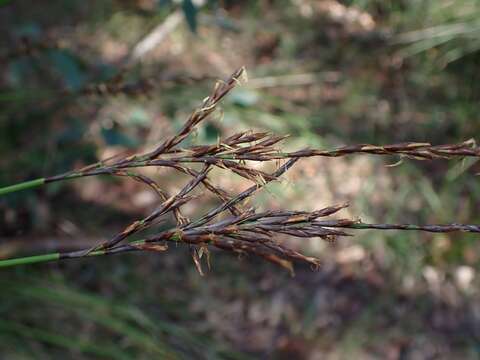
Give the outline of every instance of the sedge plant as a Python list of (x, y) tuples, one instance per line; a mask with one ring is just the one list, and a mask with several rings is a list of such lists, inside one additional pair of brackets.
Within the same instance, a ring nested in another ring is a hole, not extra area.
[[(361, 144), (328, 150), (307, 148), (291, 152), (284, 151), (278, 146), (287, 136), (277, 136), (269, 133), (248, 131), (234, 134), (213, 144), (182, 147), (182, 142), (189, 137), (197, 126), (215, 112), (221, 101), (232, 89), (246, 80), (245, 68), (240, 68), (224, 81), (218, 81), (212, 92), (191, 114), (177, 133), (167, 138), (150, 152), (124, 157), (115, 157), (62, 174), (28, 181), (0, 188), (0, 196), (57, 182), (102, 175), (126, 177), (144, 184), (158, 195), (158, 206), (147, 216), (131, 223), (105, 241), (90, 248), (77, 251), (51, 253), (18, 258), (0, 260), (0, 268), (19, 265), (141, 251), (166, 252), (170, 243), (187, 244), (198, 271), (203, 274), (201, 260), (205, 256), (208, 267), (211, 247), (238, 254), (247, 254), (259, 257), (287, 269), (293, 274), (293, 262), (307, 263), (315, 268), (321, 264), (318, 258), (307, 256), (284, 245), (277, 240), (279, 234), (300, 238), (318, 238), (331, 242), (339, 237), (351, 235), (353, 231), (365, 229), (440, 232), (463, 232), (480, 233), (480, 226), (468, 224), (442, 224), (426, 225), (404, 224), (371, 224), (355, 219), (333, 217), (349, 204), (334, 205), (314, 211), (275, 210), (259, 212), (248, 204), (247, 200), (251, 198), (267, 184), (278, 180), (302, 158), (313, 157), (337, 157), (355, 154), (366, 154), (374, 156), (394, 155), (415, 160), (442, 160), (469, 157), (480, 157), (480, 148), (471, 140), (456, 144), (438, 145), (414, 142), (386, 145)], [(144, 167), (171, 168), (192, 178), (175, 194), (169, 194), (152, 178), (139, 173), (136, 169)], [(253, 185), (239, 193), (231, 193), (214, 184), (208, 176), (213, 167), (234, 173), (250, 181)], [(215, 195), (221, 203), (196, 219), (190, 219), (182, 214), (182, 207), (186, 204), (197, 200), (199, 187)], [(169, 214), (173, 214), (176, 225), (172, 228), (138, 239), (139, 233), (147, 229), (152, 229)], [(272, 162), (278, 165), (276, 170), (270, 173), (252, 167), (251, 162)]]

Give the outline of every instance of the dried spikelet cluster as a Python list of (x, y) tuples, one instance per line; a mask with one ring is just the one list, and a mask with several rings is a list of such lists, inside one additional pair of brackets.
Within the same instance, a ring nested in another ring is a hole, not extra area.
[[(174, 135), (166, 139), (153, 150), (144, 154), (121, 158), (115, 157), (74, 171), (44, 179), (44, 183), (48, 183), (87, 176), (105, 175), (128, 177), (149, 186), (159, 196), (160, 205), (145, 218), (135, 221), (103, 243), (90, 249), (58, 254), (58, 259), (65, 259), (114, 254), (133, 251), (167, 251), (169, 242), (188, 244), (198, 271), (203, 274), (201, 259), (205, 254), (209, 265), (209, 246), (240, 254), (251, 254), (280, 265), (293, 273), (293, 261), (300, 261), (317, 268), (320, 262), (317, 258), (309, 257), (286, 247), (276, 240), (277, 235), (282, 234), (300, 238), (320, 238), (330, 242), (340, 236), (349, 236), (343, 229), (371, 229), (388, 230), (392, 229), (437, 232), (462, 231), (480, 233), (480, 227), (476, 225), (450, 224), (444, 225), (380, 224), (365, 224), (358, 220), (328, 218), (347, 206), (346, 204), (329, 207), (312, 212), (283, 210), (277, 211), (256, 212), (254, 208), (247, 206), (245, 201), (270, 182), (278, 179), (301, 158), (316, 156), (337, 157), (351, 154), (394, 155), (421, 160), (446, 159), (457, 157), (480, 157), (480, 148), (471, 140), (458, 144), (434, 146), (428, 143), (407, 143), (379, 146), (365, 144), (343, 147), (331, 150), (307, 149), (286, 153), (276, 146), (287, 137), (261, 132), (239, 132), (213, 144), (182, 148), (181, 144), (192, 132), (196, 126), (211, 115), (217, 108), (221, 100), (238, 84), (247, 79), (245, 69), (241, 67), (225, 81), (217, 82), (210, 96), (204, 99), (200, 107), (192, 112), (181, 129)], [(171, 168), (192, 178), (183, 188), (174, 195), (168, 194), (156, 181), (134, 170), (141, 167), (162, 167)], [(192, 192), (200, 186), (216, 196), (221, 203), (199, 218), (192, 221), (182, 214), (181, 207), (199, 197)], [(208, 176), (213, 167), (232, 172), (252, 182), (252, 186), (237, 194), (232, 194), (212, 183)], [(140, 240), (130, 241), (131, 236), (159, 223), (166, 214), (173, 214), (176, 224), (174, 228)], [(278, 165), (276, 171), (268, 173), (248, 165), (247, 160), (260, 162), (271, 161)]]

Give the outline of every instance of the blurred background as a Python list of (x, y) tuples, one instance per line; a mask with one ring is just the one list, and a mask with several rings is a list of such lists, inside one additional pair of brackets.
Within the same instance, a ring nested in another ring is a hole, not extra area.
[[(383, 144), (407, 141), (454, 143), (478, 136), (478, 101), (480, 97), (480, 3), (475, 0), (355, 0), (163, 1), (159, 0), (43, 1), (2, 0), (0, 6), (0, 185), (61, 173), (119, 153), (131, 154), (149, 149), (177, 129), (208, 94), (216, 82), (245, 64), (250, 81), (233, 92), (222, 102), (222, 112), (202, 124), (189, 143), (211, 143), (243, 129), (266, 130), (279, 135), (291, 134), (284, 147), (295, 150), (307, 146), (326, 148), (359, 143)], [(460, 234), (432, 234), (365, 231), (331, 245), (318, 240), (282, 240), (292, 247), (324, 260), (318, 272), (299, 264), (295, 276), (262, 260), (212, 252), (212, 270), (204, 277), (199, 276), (186, 248), (173, 246), (163, 254), (134, 254), (4, 269), (0, 273), (0, 357), (6, 359), (253, 359), (459, 359), (480, 357), (479, 236)], [(407, 161), (390, 168), (399, 158), (353, 156), (335, 159), (304, 159), (286, 175), (285, 181), (268, 186), (254, 201), (259, 208), (309, 210), (349, 201), (352, 207), (342, 215), (373, 222), (448, 223), (479, 223), (479, 165), (474, 161)], [(80, 249), (96, 244), (154, 208), (158, 199), (140, 183), (97, 177), (53, 184), (40, 190), (19, 192), (0, 198), (0, 257), (5, 258), (64, 249)], [(212, 180), (235, 193), (249, 185), (241, 178), (216, 171)], [(165, 170), (147, 171), (172, 193), (184, 178)], [(191, 217), (210, 208), (216, 200), (205, 197), (185, 210)]]

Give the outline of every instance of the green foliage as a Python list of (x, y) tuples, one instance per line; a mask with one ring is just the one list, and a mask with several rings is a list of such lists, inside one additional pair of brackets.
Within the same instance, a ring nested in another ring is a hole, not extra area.
[[(183, 328), (168, 320), (153, 320), (139, 307), (121, 300), (111, 299), (78, 289), (68, 284), (60, 277), (31, 277), (19, 274), (10, 280), (2, 280), (0, 286), (11, 295), (0, 307), (1, 320), (0, 325), (0, 337), (8, 338), (13, 335), (12, 342), (1, 342), (0, 351), (3, 355), (18, 354), (18, 349), (23, 349), (26, 358), (33, 358), (34, 350), (44, 354), (60, 354), (62, 350), (84, 357), (122, 359), (158, 357), (172, 359), (184, 358), (184, 353), (197, 354), (198, 358), (225, 359), (239, 358), (233, 353), (225, 352), (215, 344), (206, 339), (188, 333)], [(23, 311), (19, 313), (11, 313), (17, 302), (22, 304)], [(28, 325), (35, 318), (36, 326)], [(43, 309), (39, 313), (36, 309)]]
[[(405, 55), (410, 56), (425, 52), (429, 52), (431, 57), (441, 66), (446, 66), (465, 57), (475, 55), (480, 49), (480, 43), (478, 39), (480, 34), (480, 24), (479, 20), (480, 10), (480, 5), (477, 1), (471, 0), (462, 0), (454, 2), (450, 1), (426, 2), (429, 4), (419, 9), (423, 17), (420, 23), (415, 24), (419, 29), (405, 32), (397, 37), (396, 42), (400, 44), (408, 44), (403, 51)], [(410, 29), (413, 24), (409, 24)]]
[(197, 29), (197, 9), (195, 5), (193, 4), (192, 0), (183, 0), (182, 3), (182, 8), (188, 25), (190, 29), (193, 33), (196, 33)]

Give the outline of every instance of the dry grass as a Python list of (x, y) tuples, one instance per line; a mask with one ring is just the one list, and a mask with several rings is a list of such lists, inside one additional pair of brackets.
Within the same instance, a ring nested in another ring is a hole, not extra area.
[[(241, 132), (212, 144), (182, 148), (181, 144), (201, 122), (214, 113), (222, 99), (237, 85), (246, 80), (245, 68), (240, 68), (225, 81), (217, 82), (210, 96), (204, 99), (201, 106), (193, 112), (179, 131), (165, 140), (153, 150), (144, 154), (125, 157), (115, 157), (68, 173), (46, 178), (44, 182), (49, 183), (76, 178), (103, 175), (131, 178), (148, 186), (157, 194), (162, 203), (149, 215), (130, 224), (110, 239), (89, 249), (59, 254), (58, 259), (69, 259), (90, 256), (106, 255), (134, 251), (153, 251), (162, 252), (168, 249), (167, 242), (185, 243), (189, 245), (193, 259), (199, 272), (203, 274), (201, 259), (205, 253), (209, 265), (209, 246), (239, 254), (251, 254), (280, 265), (293, 273), (293, 261), (299, 261), (318, 267), (320, 259), (304, 255), (280, 244), (276, 239), (281, 234), (302, 238), (320, 238), (330, 242), (341, 236), (351, 235), (340, 229), (411, 230), (433, 232), (448, 232), (459, 231), (480, 233), (480, 227), (475, 225), (454, 224), (440, 225), (388, 224), (366, 224), (357, 219), (320, 219), (334, 214), (349, 205), (337, 205), (314, 211), (290, 211), (286, 210), (259, 212), (247, 204), (249, 199), (269, 182), (276, 181), (300, 159), (310, 157), (337, 157), (356, 154), (391, 156), (421, 160), (445, 159), (480, 156), (480, 148), (471, 140), (462, 143), (436, 146), (428, 143), (404, 143), (381, 146), (364, 144), (343, 147), (331, 150), (307, 149), (286, 153), (276, 146), (287, 137), (261, 132)], [(172, 168), (193, 178), (174, 195), (169, 194), (153, 179), (134, 170), (142, 167), (161, 167)], [(182, 214), (181, 207), (199, 198), (194, 193), (200, 185), (220, 200), (221, 204), (197, 219), (192, 221)], [(252, 185), (244, 191), (237, 194), (231, 194), (214, 184), (208, 177), (213, 166), (234, 173), (250, 181)], [(161, 222), (167, 214), (173, 214), (177, 227), (140, 240), (130, 241), (131, 237)], [(276, 171), (268, 173), (251, 166), (251, 162), (273, 162), (278, 165)], [(111, 92), (121, 91), (122, 87), (115, 85), (121, 79), (115, 79), (106, 89)], [(228, 211), (231, 215), (218, 218)]]

